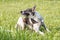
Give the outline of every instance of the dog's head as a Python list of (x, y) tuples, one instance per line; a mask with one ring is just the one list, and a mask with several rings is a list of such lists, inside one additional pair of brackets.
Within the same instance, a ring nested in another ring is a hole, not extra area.
[(26, 10), (21, 11), (21, 14), (26, 16), (33, 15), (34, 15), (36, 6), (34, 6), (34, 7), (26, 9)]

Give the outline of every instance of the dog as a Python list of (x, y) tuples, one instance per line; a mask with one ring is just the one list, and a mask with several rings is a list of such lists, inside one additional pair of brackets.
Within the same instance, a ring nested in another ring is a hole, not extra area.
[(18, 21), (16, 25), (16, 28), (18, 28), (18, 26), (22, 29), (20, 30), (24, 30), (26, 24), (27, 25), (28, 25), (29, 28), (34, 30), (36, 32), (43, 35), (45, 34), (38, 29), (42, 26), (43, 26), (45, 30), (48, 30), (46, 31), (50, 32), (44, 23), (43, 17), (40, 15), (39, 14), (39, 13), (35, 11), (36, 7), (35, 5), (34, 7), (26, 9), (26, 10), (21, 11), (21, 14), (25, 17), (19, 17)]

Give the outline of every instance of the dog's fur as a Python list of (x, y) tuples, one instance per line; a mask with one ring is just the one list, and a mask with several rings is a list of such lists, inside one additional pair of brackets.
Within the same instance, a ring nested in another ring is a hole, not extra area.
[(23, 29), (24, 31), (25, 25), (28, 25), (29, 28), (34, 30), (34, 31), (39, 33), (43, 35), (45, 34), (38, 29), (42, 26), (46, 29), (44, 30), (47, 30), (49, 33), (49, 31), (45, 25), (43, 20), (42, 16), (38, 15), (40, 14), (35, 11), (36, 6), (32, 7), (34, 8), (30, 8), (23, 11), (21, 11), (21, 14), (25, 16), (26, 17), (20, 17), (18, 20), (17, 24), (16, 25), (16, 29), (19, 25), (22, 31)]

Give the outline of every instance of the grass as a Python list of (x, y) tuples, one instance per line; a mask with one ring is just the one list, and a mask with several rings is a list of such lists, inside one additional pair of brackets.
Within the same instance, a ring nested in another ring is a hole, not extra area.
[[(51, 1), (47, 0), (43, 0), (45, 1), (39, 0), (29, 0), (31, 1), (27, 0), (0, 0), (0, 40), (60, 40), (60, 1), (58, 0), (54, 0), (56, 1), (53, 0), (49, 0)], [(17, 31), (15, 28), (15, 25), (18, 19), (21, 15), (20, 16), (20, 11), (26, 9), (26, 8), (30, 8), (34, 6), (36, 4), (37, 5), (36, 9), (44, 18), (46, 24), (48, 28), (51, 32), (52, 33), (49, 33), (45, 32), (45, 36), (40, 35), (30, 30), (26, 29), (23, 31), (19, 31), (21, 30)]]

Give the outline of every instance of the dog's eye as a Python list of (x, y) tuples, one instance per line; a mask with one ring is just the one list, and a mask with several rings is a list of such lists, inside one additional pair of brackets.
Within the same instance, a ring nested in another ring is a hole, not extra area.
[(26, 12), (25, 10), (24, 12)]

